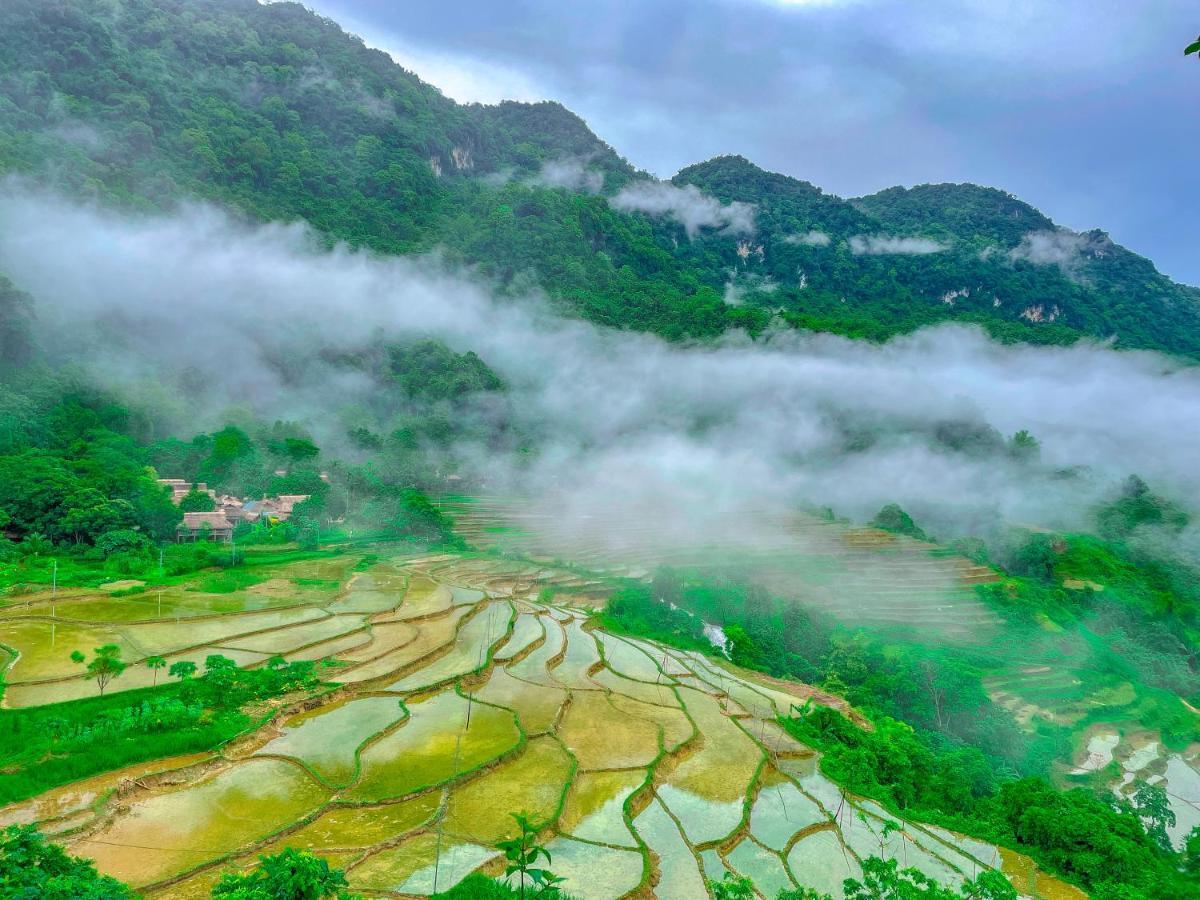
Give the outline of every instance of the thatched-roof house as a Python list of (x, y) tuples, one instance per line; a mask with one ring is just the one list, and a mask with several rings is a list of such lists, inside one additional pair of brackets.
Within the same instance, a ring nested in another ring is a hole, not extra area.
[(183, 520), (177, 528), (177, 540), (183, 542), (187, 541), (206, 540), (227, 542), (232, 539), (233, 526), (223, 510), (213, 512), (184, 512)]

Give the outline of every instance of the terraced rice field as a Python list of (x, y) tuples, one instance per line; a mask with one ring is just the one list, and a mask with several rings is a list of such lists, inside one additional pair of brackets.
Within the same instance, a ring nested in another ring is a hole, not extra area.
[[(331, 640), (368, 639), (368, 615), (341, 612), (335, 607), (345, 597), (354, 597), (367, 573), (350, 573), (355, 558), (298, 562), (277, 568), (267, 580), (232, 593), (207, 593), (196, 588), (205, 582), (113, 599), (104, 592), (74, 592), (55, 599), (36, 594), (0, 609), (0, 642), (16, 655), (6, 673), (5, 704), (11, 707), (40, 705), (94, 695), (96, 685), (79, 677), (80, 668), (69, 659), (72, 650), (87, 652), (103, 644), (117, 644), (130, 668), (108, 688), (111, 693), (153, 685), (156, 673), (140, 663), (153, 654), (166, 657), (168, 665), (186, 659), (201, 665), (207, 655), (222, 654), (242, 665), (255, 665), (278, 653), (289, 657)], [(329, 585), (345, 584), (345, 590), (334, 591)]]
[[(329, 693), (282, 710), (267, 726), (212, 755), (166, 760), (94, 778), (0, 810), (0, 822), (37, 822), (84, 856), (153, 897), (203, 897), (222, 872), (253, 865), (258, 855), (293, 846), (317, 852), (346, 869), (352, 888), (374, 896), (420, 896), (447, 889), (473, 871), (502, 872), (494, 843), (515, 833), (509, 812), (525, 811), (537, 822), (567, 891), (580, 898), (707, 897), (704, 879), (732, 870), (752, 877), (771, 897), (780, 886), (811, 885), (840, 896), (842, 879), (859, 873), (859, 860), (881, 849), (952, 885), (991, 865), (1016, 874), (1025, 895), (1056, 899), (1082, 896), (1005, 851), (912, 822), (883, 839), (884, 810), (846, 794), (818, 772), (814, 753), (787, 736), (773, 720), (814, 693), (803, 686), (768, 684), (703, 657), (597, 631), (581, 607), (550, 605), (537, 600), (544, 586), (570, 584), (583, 592), (566, 596), (574, 603), (603, 602), (604, 586), (553, 567), (492, 559), (440, 555), (390, 559), (355, 572), (347, 559), (340, 590), (259, 609), (205, 615), (193, 602), (187, 624), (110, 610), (86, 596), (52, 611), (6, 610), (4, 640), (21, 648), (14, 670), (16, 702), (41, 702), (72, 691), (83, 679), (64, 680), (56, 662), (63, 638), (46, 628), (108, 629), (120, 634), (133, 656), (169, 649), (176, 655), (231, 648), (247, 654), (281, 653), (333, 660)], [(71, 617), (77, 601), (88, 617)]]
[(1019, 725), (1030, 726), (1036, 718), (1064, 726), (1073, 726), (1090, 713), (1103, 708), (1119, 709), (1135, 702), (1136, 696), (1132, 683), (1114, 680), (1088, 668), (1085, 661), (1074, 661), (1065, 653), (1052, 665), (1038, 661), (1016, 660), (984, 681), (984, 688), (995, 703), (1011, 711)]
[(1139, 700), (1136, 686), (1113, 672), (1104, 657), (1104, 643), (1082, 631), (1047, 631), (997, 652), (998, 667), (983, 683), (993, 701), (1011, 711), (1020, 724), (1029, 725), (1037, 719), (1072, 728), (1086, 719), (1096, 721), (1099, 713), (1114, 723), (1139, 716), (1130, 710)]
[[(458, 532), (474, 545), (515, 552), (550, 563), (560, 559), (591, 571), (638, 578), (647, 577), (660, 565), (712, 567), (731, 563), (754, 574), (755, 580), (779, 595), (794, 598), (810, 608), (849, 618), (858, 624), (911, 630), (923, 638), (965, 642), (987, 641), (996, 631), (1000, 619), (977, 598), (972, 586), (996, 580), (993, 571), (923, 542), (873, 529), (858, 528), (802, 514), (787, 516), (748, 516), (723, 523), (724, 541), (713, 543), (711, 537), (665, 536), (657, 522), (629, 517), (582, 516), (570, 521), (563, 513), (521, 501), (446, 499), (442, 506), (454, 517)], [(563, 585), (578, 589), (587, 581), (584, 577), (564, 578)]]
[[(613, 514), (575, 515), (553, 508), (553, 503), (485, 498), (450, 498), (443, 501), (464, 537), (477, 544), (515, 552), (550, 565), (564, 559), (582, 570), (646, 579), (660, 565), (743, 572), (778, 596), (791, 598), (809, 608), (832, 614), (853, 625), (928, 644), (938, 642), (969, 646), (992, 670), (982, 683), (992, 701), (1009, 712), (1018, 725), (1032, 732), (1041, 721), (1072, 729), (1086, 742), (1083, 730), (1102, 716), (1114, 724), (1137, 716), (1138, 689), (1109, 671), (1097, 654), (1097, 645), (1081, 634), (1047, 631), (1014, 642), (1012, 630), (977, 595), (973, 587), (996, 580), (994, 572), (934, 546), (869, 528), (857, 528), (807, 515), (734, 517), (722, 524), (724, 539), (717, 543), (692, 535), (660, 534), (661, 523)], [(1200, 774), (1200, 752), (1181, 754), (1172, 771), (1177, 789), (1168, 789), (1179, 823), (1200, 823)], [(563, 582), (574, 590), (585, 590), (587, 575), (573, 575)], [(1145, 770), (1146, 779), (1166, 780), (1165, 758), (1158, 763), (1164, 772)], [(1129, 775), (1117, 786), (1125, 792), (1135, 791), (1137, 779)]]

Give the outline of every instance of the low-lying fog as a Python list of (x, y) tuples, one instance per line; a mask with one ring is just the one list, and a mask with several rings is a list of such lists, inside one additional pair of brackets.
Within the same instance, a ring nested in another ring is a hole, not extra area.
[[(473, 446), (460, 448), (494, 488), (544, 496), (579, 514), (624, 508), (696, 531), (724, 529), (728, 515), (741, 509), (777, 511), (802, 503), (830, 505), (840, 514), (868, 520), (884, 503), (899, 502), (926, 527), (943, 535), (982, 531), (1001, 520), (1069, 527), (1122, 479), (1135, 471), (1158, 489), (1191, 506), (1200, 488), (1200, 372), (1153, 353), (1116, 352), (1096, 344), (1054, 349), (999, 345), (974, 328), (944, 325), (878, 345), (782, 330), (754, 341), (736, 334), (705, 347), (672, 345), (647, 335), (612, 331), (556, 316), (541, 299), (497, 300), (469, 273), (448, 273), (437, 259), (384, 258), (341, 248), (328, 250), (302, 225), (245, 225), (210, 207), (190, 206), (170, 216), (138, 216), (74, 204), (10, 181), (0, 191), (0, 270), (34, 297), (47, 340), (64, 359), (83, 358), (99, 383), (143, 396), (167, 389), (185, 369), (209, 387), (201, 408), (177, 409), (180, 436), (219, 425), (227, 407), (249, 408), (264, 418), (300, 419), (329, 447), (342, 440), (345, 410), (372, 388), (366, 378), (318, 362), (317, 350), (352, 349), (379, 337), (437, 337), (458, 351), (474, 350), (509, 383), (514, 415), (540, 435), (540, 454), (523, 468)], [(1000, 450), (977, 455), (949, 452), (931, 437), (948, 420), (987, 423), (1006, 437), (1026, 428), (1041, 442), (1041, 464), (1024, 465)], [(1066, 478), (1066, 467), (1088, 467)]]

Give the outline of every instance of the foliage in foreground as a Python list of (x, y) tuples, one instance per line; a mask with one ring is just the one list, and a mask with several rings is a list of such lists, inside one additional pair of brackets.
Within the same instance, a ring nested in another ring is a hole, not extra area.
[[(843, 882), (845, 900), (965, 900), (1017, 900), (1017, 893), (1009, 881), (999, 872), (988, 870), (967, 881), (956, 890), (941, 885), (915, 868), (901, 869), (897, 860), (872, 857), (862, 860), (863, 876), (861, 880), (849, 878)], [(753, 900), (757, 896), (755, 886), (751, 879), (728, 872), (722, 881), (709, 880), (708, 884), (715, 900)], [(780, 889), (774, 900), (831, 900), (830, 895), (808, 888)]]
[[(127, 900), (132, 896), (127, 887), (114, 879), (98, 875), (92, 862), (73, 858), (57, 845), (47, 843), (34, 826), (12, 826), (0, 832), (0, 896), (17, 900), (74, 900)], [(359, 900), (348, 888), (345, 873), (312, 853), (288, 848), (278, 854), (260, 857), (259, 865), (250, 871), (225, 874), (212, 889), (213, 900)], [(863, 858), (861, 879), (845, 879), (844, 889), (847, 900), (1016, 900), (1017, 892), (1001, 873), (987, 870), (955, 889), (944, 887), (913, 868), (902, 869), (896, 859)], [(474, 873), (447, 891), (434, 895), (441, 900), (511, 900), (528, 896), (551, 900), (570, 900), (554, 885), (561, 880), (548, 873), (540, 881), (527, 876), (514, 888), (509, 882)], [(550, 856), (538, 846), (526, 820), (519, 838), (497, 844), (499, 849), (511, 848), (510, 860), (526, 866), (509, 864), (510, 874), (527, 873), (538, 858)], [(754, 900), (756, 888), (751, 880), (728, 872), (723, 880), (707, 882), (716, 900)], [(809, 888), (781, 890), (775, 900), (829, 900), (829, 896)], [(1141, 896), (1134, 893), (1107, 894), (1103, 889), (1097, 896), (1131, 898)]]
[(539, 859), (544, 858), (547, 867), (552, 864), (552, 854), (537, 843), (537, 830), (526, 813), (512, 813), (520, 832), (516, 837), (498, 842), (495, 846), (504, 853), (506, 864), (505, 875), (507, 879), (515, 875), (517, 879), (519, 896), (524, 900), (527, 892), (539, 895), (551, 889), (564, 880), (549, 869), (538, 866)]
[(12, 900), (128, 900), (132, 895), (127, 887), (113, 878), (99, 875), (91, 861), (72, 857), (60, 846), (47, 842), (34, 826), (13, 825), (0, 831), (0, 896)]
[(216, 900), (354, 900), (357, 896), (348, 892), (346, 876), (342, 870), (330, 866), (327, 860), (309, 853), (288, 848), (278, 854), (260, 857), (260, 865), (248, 873), (226, 873), (214, 887), (211, 896)]
[[(928, 900), (959, 900), (964, 897), (973, 900), (1016, 900), (1017, 892), (1002, 874), (994, 870), (984, 871), (976, 878), (965, 882), (957, 891), (942, 886), (918, 870), (911, 868), (900, 869), (897, 860), (872, 857), (862, 861), (863, 879), (847, 879), (844, 885), (847, 900)], [(782, 900), (803, 900), (788, 893)]]
[[(434, 895), (434, 900), (518, 900), (522, 896), (518, 889), (513, 887), (505, 881), (489, 877), (480, 873), (473, 873), (449, 890)], [(554, 887), (547, 887), (541, 892), (534, 895), (542, 900), (569, 900), (569, 896)]]

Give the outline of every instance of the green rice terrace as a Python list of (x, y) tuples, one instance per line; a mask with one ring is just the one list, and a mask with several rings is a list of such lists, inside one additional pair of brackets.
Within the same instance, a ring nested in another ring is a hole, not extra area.
[[(253, 673), (315, 662), (321, 688), (289, 691), (250, 705), (250, 714), (212, 747), (128, 764), (34, 793), (9, 787), (0, 825), (30, 823), (148, 897), (206, 897), (223, 873), (250, 869), (260, 856), (291, 847), (314, 852), (345, 871), (351, 889), (369, 896), (422, 896), (449, 889), (472, 873), (504, 874), (497, 842), (517, 834), (511, 812), (524, 811), (534, 823), (566, 892), (576, 898), (700, 897), (728, 871), (750, 877), (764, 897), (800, 885), (841, 896), (843, 879), (861, 876), (862, 859), (891, 857), (949, 887), (996, 867), (1026, 896), (1057, 900), (1084, 896), (1016, 852), (896, 815), (840, 787), (819, 771), (819, 754), (782, 729), (779, 719), (812, 702), (858, 717), (841, 699), (815, 689), (738, 669), (713, 655), (606, 632), (596, 615), (614, 588), (613, 569), (583, 551), (570, 569), (531, 559), (461, 552), (416, 554), (397, 545), (348, 544), (330, 551), (249, 553), (245, 566), (181, 578), (161, 587), (126, 583), (30, 592), (0, 607), (7, 685), (0, 717), (30, 716), (45, 729), (59, 703), (105, 703), (187, 689), (190, 662), (202, 667), (220, 655)], [(921, 553), (828, 527), (821, 549), (848, 560), (881, 559), (858, 572), (860, 597), (883, 592), (886, 570), (914, 570)], [(102, 699), (71, 653), (115, 644), (128, 668), (108, 682)], [(982, 621), (965, 588), (930, 601)], [(30, 764), (17, 740), (0, 754), (4, 775), (12, 776)], [(931, 578), (978, 574), (945, 557), (931, 563)], [(837, 591), (840, 574), (824, 559), (827, 576), (816, 595)], [(487, 530), (480, 518), (463, 517), (463, 532)], [(905, 583), (916, 603), (919, 575)], [(800, 578), (780, 562), (779, 578)]]
[[(564, 527), (554, 512), (515, 499), (454, 497), (443, 503), (459, 534), (472, 544), (553, 564), (586, 567), (581, 571), (646, 581), (664, 565), (710, 572), (733, 566), (773, 593), (893, 647), (899, 642), (918, 647), (948, 647), (985, 674), (980, 683), (988, 700), (1010, 715), (1019, 732), (1032, 743), (1052, 733), (1052, 749), (1042, 762), (1062, 787), (1089, 784), (1130, 800), (1142, 783), (1163, 788), (1174, 820), (1164, 827), (1172, 845), (1180, 848), (1200, 819), (1200, 746), (1193, 739), (1197, 710), (1179, 698), (1153, 686), (1133, 667), (1113, 663), (1106, 639), (1084, 628), (1066, 629), (1041, 616), (1033, 623), (1022, 622), (986, 596), (987, 589), (1012, 590), (995, 569), (975, 563), (943, 546), (902, 535), (810, 514), (729, 520), (726, 541), (698, 546), (662, 535), (655, 524), (590, 516)], [(1067, 582), (1068, 595), (1083, 587)]]

